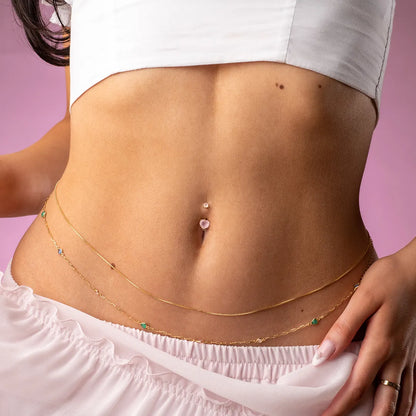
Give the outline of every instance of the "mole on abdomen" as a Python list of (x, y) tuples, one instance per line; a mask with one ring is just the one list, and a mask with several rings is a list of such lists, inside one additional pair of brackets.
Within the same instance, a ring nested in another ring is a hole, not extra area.
[(320, 84), (318, 84), (318, 88), (322, 88), (322, 85)]
[(284, 85), (282, 84), (280, 84), (280, 87), (278, 83), (275, 83), (275, 86), (281, 88), (279, 89), (284, 89)]

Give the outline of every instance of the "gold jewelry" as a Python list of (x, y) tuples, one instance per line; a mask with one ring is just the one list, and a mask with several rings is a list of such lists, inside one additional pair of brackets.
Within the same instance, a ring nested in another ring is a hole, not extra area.
[(382, 385), (393, 387), (395, 390), (400, 391), (401, 387), (400, 385), (385, 379), (380, 379), (380, 384), (384, 384)]
[[(315, 293), (328, 287), (340, 280), (358, 265), (366, 255), (372, 245), (372, 240), (367, 230), (368, 244), (364, 252), (354, 264), (338, 277), (328, 283), (325, 284), (308, 292), (279, 302), (272, 305), (261, 307), (256, 309), (238, 313), (226, 313), (206, 311), (189, 306), (180, 304), (166, 299), (161, 298), (153, 294), (134, 282), (126, 275), (116, 267), (115, 263), (108, 260), (93, 247), (75, 228), (64, 213), (57, 196), (57, 183), (54, 190), (55, 199), (59, 210), (64, 219), (73, 231), (97, 256), (126, 280), (132, 286), (146, 295), (158, 301), (177, 307), (210, 315), (228, 317), (249, 315), (259, 312), (276, 308)], [(43, 210), (46, 216), (46, 200)]]
[(149, 324), (134, 317), (110, 299), (99, 289), (90, 282), (87, 277), (82, 274), (66, 255), (63, 249), (58, 244), (51, 231), (47, 221), (46, 202), (40, 215), (44, 220), (48, 233), (58, 253), (80, 277), (95, 293), (98, 296), (124, 315), (129, 319), (140, 325), (141, 328), (146, 331), (174, 338), (201, 343), (223, 345), (236, 345), (259, 344), (263, 343), (268, 340), (276, 338), (290, 334), (307, 327), (317, 325), (321, 320), (327, 316), (353, 295), (356, 289), (358, 283), (355, 284), (353, 289), (336, 304), (319, 316), (315, 317), (307, 322), (286, 330), (277, 333), (270, 336), (240, 341), (219, 341), (195, 339), (172, 334), (166, 331), (157, 329)]

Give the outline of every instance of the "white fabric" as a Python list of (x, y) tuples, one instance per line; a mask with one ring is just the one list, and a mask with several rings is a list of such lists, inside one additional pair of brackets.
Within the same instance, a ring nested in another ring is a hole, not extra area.
[[(34, 416), (56, 415), (127, 416), (235, 416), (239, 415), (308, 416), (319, 416), (348, 378), (359, 351), (360, 343), (353, 343), (339, 358), (317, 367), (310, 365), (316, 346), (267, 347), (257, 346), (246, 347), (202, 344), (154, 334), (100, 320), (62, 303), (34, 294), (32, 288), (17, 285), (11, 276), (10, 263), (4, 275), (0, 271), (0, 414)], [(373, 392), (371, 388), (359, 406), (350, 416), (366, 416), (371, 414)], [(232, 374), (231, 367), (239, 368), (236, 374)]]
[[(71, 23), (71, 18), (72, 6), (73, 0), (65, 0), (67, 4), (65, 4), (58, 6), (58, 15), (55, 10), (51, 16), (49, 20), (52, 24), (60, 25), (66, 27), (70, 27)], [(53, 6), (45, 0), (41, 0), (41, 4), (42, 4), (49, 6)], [(58, 16), (59, 13), (59, 18)], [(61, 24), (62, 21), (62, 25)]]
[[(99, 0), (64, 0), (68, 3), (62, 9), (65, 24), (71, 25), (71, 106), (81, 94), (101, 80), (114, 73), (142, 68), (196, 65), (233, 62), (268, 61), (281, 62), (308, 69), (333, 78), (361, 91), (373, 99), (378, 112), (383, 80), (390, 43), (395, 0), (174, 0), (119, 0), (115, 1)], [(54, 13), (51, 22), (56, 23), (57, 19)], [(68, 11), (67, 5), (72, 7), (72, 16)]]

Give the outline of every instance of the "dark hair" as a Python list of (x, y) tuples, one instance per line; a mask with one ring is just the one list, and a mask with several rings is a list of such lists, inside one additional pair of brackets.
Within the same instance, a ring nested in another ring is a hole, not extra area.
[(63, 28), (58, 31), (53, 31), (47, 27), (48, 24), (43, 20), (39, 0), (11, 0), (15, 13), (22, 23), (27, 38), (32, 48), (40, 58), (49, 63), (56, 66), (65, 66), (69, 65), (69, 52), (70, 28), (64, 26), (59, 15), (58, 7), (67, 3), (63, 0), (45, 0), (54, 7), (59, 20)]

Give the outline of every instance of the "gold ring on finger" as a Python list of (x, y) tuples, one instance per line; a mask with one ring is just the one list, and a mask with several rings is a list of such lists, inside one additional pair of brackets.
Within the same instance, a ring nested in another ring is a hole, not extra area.
[(395, 390), (400, 391), (401, 386), (400, 385), (385, 379), (380, 379), (380, 383), (386, 386), (389, 386), (394, 388)]

